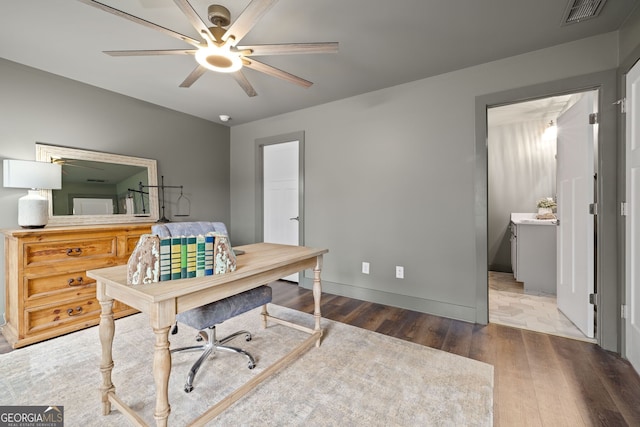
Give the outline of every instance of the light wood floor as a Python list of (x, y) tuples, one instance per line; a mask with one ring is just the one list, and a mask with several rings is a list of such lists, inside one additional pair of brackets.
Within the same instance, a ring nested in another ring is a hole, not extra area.
[[(494, 366), (494, 426), (640, 426), (640, 377), (625, 360), (590, 343), (494, 324), (483, 326), (323, 293), (322, 300), (322, 313), (323, 317), (488, 363)], [(309, 313), (313, 313), (313, 297), (311, 292), (288, 282), (272, 283), (273, 303)], [(4, 339), (0, 336), (0, 352), (12, 351)]]
[(556, 295), (524, 291), (524, 284), (515, 280), (512, 273), (489, 271), (488, 281), (489, 287), (489, 322), (544, 333), (596, 343), (596, 339), (587, 338), (558, 308)]
[[(590, 343), (494, 324), (483, 326), (323, 293), (322, 302), (323, 317), (485, 362), (494, 366), (494, 426), (640, 426), (640, 377), (625, 360)], [(309, 313), (313, 313), (313, 298), (311, 292), (290, 283), (278, 282), (271, 285), (274, 291), (273, 303)]]

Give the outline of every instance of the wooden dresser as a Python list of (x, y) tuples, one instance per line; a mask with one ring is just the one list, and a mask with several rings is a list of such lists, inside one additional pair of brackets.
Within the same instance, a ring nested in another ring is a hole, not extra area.
[[(91, 326), (99, 323), (101, 309), (96, 297), (95, 281), (86, 276), (86, 270), (117, 265), (126, 264), (141, 234), (150, 233), (151, 224), (116, 224), (69, 227), (48, 227), (41, 229), (29, 229), (3, 230), (5, 241), (6, 324), (3, 328), (3, 333), (13, 348), (17, 348)], [(137, 312), (131, 308), (116, 301), (113, 309), (116, 318)]]

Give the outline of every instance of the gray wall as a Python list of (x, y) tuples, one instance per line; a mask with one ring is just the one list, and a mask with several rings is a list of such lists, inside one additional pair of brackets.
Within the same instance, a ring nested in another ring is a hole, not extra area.
[[(476, 238), (476, 224), (486, 231), (486, 215), (476, 214), (476, 207), (486, 203), (486, 197), (476, 199), (477, 176), (487, 176), (475, 158), (474, 98), (482, 95), (615, 68), (622, 57), (627, 67), (640, 56), (640, 8), (618, 33), (612, 33), (522, 55), (232, 128), (229, 152), (229, 131), (225, 127), (5, 61), (0, 59), (0, 118), (0, 158), (34, 159), (34, 141), (158, 159), (159, 173), (165, 175), (168, 185), (183, 184), (192, 201), (192, 219), (219, 219), (229, 222), (234, 244), (256, 242), (255, 211), (255, 139), (299, 131), (306, 131), (306, 245), (328, 247), (323, 276), (325, 289), (332, 292), (472, 321), (486, 319), (486, 289), (476, 285), (476, 275), (487, 267), (477, 263), (477, 253), (486, 249), (486, 237)], [(17, 223), (17, 199), (25, 192), (0, 188), (0, 228), (15, 228)], [(398, 280), (393, 277), (394, 265), (405, 265), (405, 280)], [(361, 261), (371, 262), (371, 275), (360, 274)], [(185, 143), (199, 155), (186, 157)], [(0, 307), (4, 307), (4, 289), (0, 289)], [(232, 195), (229, 208), (229, 178)], [(3, 265), (0, 276), (4, 280)]]
[(488, 243), (489, 269), (493, 271), (512, 272), (510, 234), (510, 214), (514, 212), (537, 212), (536, 202), (543, 197), (555, 197), (555, 180), (556, 174), (555, 147), (556, 141), (543, 141), (542, 135), (549, 121), (542, 120), (503, 124), (498, 126), (491, 126), (491, 110), (489, 110), (488, 147)]
[[(231, 131), (231, 229), (238, 243), (256, 242), (255, 211), (255, 139), (297, 131), (305, 131), (306, 155), (305, 197), (306, 245), (328, 248), (323, 274), (324, 289), (335, 293), (470, 321), (487, 322), (486, 288), (477, 284), (477, 274), (488, 265), (477, 265), (478, 255), (486, 245), (486, 200), (476, 200), (477, 173), (483, 169), (476, 164), (475, 131), (475, 98), (480, 95), (616, 68), (618, 56), (617, 32), (599, 36), (481, 65), (291, 113), (234, 127)], [(395, 265), (405, 266), (405, 280), (394, 279)], [(371, 275), (360, 274), (362, 260), (371, 263)], [(476, 223), (485, 229), (485, 237), (476, 240)], [(485, 204), (484, 214), (476, 214), (476, 207)]]
[[(230, 223), (229, 146), (229, 128), (207, 121), (17, 64), (0, 58), (0, 158), (35, 160), (35, 142), (39, 142), (154, 159), (158, 160), (158, 175), (165, 175), (165, 185), (184, 185), (184, 191), (191, 201), (191, 220), (219, 220)], [(17, 228), (17, 201), (27, 190), (0, 188), (0, 229)], [(176, 208), (175, 204), (178, 194), (175, 190), (167, 190), (167, 217)], [(4, 263), (0, 263), (0, 311), (4, 314)]]
[(623, 63), (631, 60), (634, 62), (638, 60), (638, 48), (640, 48), (640, 6), (636, 6), (635, 10), (628, 18), (619, 32), (619, 56)]

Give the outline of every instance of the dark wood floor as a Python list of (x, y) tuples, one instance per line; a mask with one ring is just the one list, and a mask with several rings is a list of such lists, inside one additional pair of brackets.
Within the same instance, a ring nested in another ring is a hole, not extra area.
[[(629, 363), (612, 353), (605, 351), (593, 344), (494, 324), (483, 326), (323, 293), (322, 300), (322, 313), (323, 317), (488, 363), (494, 366), (494, 426), (640, 426), (640, 378)], [(308, 313), (313, 313), (313, 297), (311, 292), (288, 282), (272, 283), (273, 303)], [(12, 350), (0, 335), (0, 353)]]
[[(323, 317), (488, 363), (494, 366), (494, 426), (640, 426), (640, 378), (627, 361), (593, 344), (494, 324), (483, 326), (323, 293), (321, 310)], [(311, 292), (288, 282), (272, 283), (275, 304), (310, 313), (313, 313), (313, 297)]]

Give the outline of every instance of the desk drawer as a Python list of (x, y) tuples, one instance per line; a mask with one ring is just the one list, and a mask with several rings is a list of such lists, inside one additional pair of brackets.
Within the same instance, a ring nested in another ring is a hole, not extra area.
[(42, 243), (28, 243), (24, 245), (24, 266), (28, 267), (51, 264), (68, 263), (76, 262), (79, 260), (88, 260), (109, 257), (116, 257), (117, 253), (117, 239), (114, 235), (105, 237), (58, 241)]

